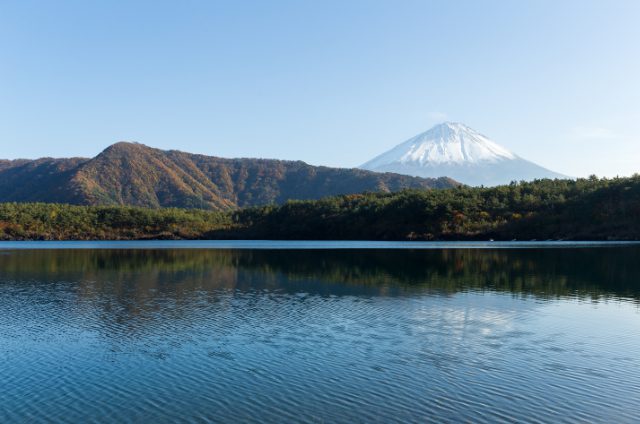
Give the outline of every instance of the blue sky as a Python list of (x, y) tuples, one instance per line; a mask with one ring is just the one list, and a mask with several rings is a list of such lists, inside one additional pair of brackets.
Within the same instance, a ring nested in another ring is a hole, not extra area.
[(115, 141), (130, 140), (153, 146), (228, 157), (260, 157), (292, 159), (333, 166), (356, 166), (442, 120), (463, 122), (528, 159), (568, 175), (627, 175), (640, 171), (640, 5), (639, 1), (390, 1), (358, 0), (286, 1), (65, 1), (0, 0), (0, 157), (93, 156)]

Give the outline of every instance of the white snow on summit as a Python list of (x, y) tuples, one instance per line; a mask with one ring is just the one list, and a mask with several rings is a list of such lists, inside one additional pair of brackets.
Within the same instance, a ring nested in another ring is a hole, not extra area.
[(494, 162), (504, 159), (516, 159), (515, 155), (508, 150), (479, 133), (463, 124), (447, 122), (436, 126), (431, 129), (412, 138), (381, 155), (366, 163), (362, 167), (373, 167), (394, 162), (423, 165), (428, 164), (455, 163), (475, 163), (485, 161)]
[(527, 180), (537, 178), (561, 178), (562, 176), (523, 159), (464, 124), (447, 122), (435, 126), (429, 130), (414, 137), (362, 165), (361, 168), (381, 172), (392, 172), (424, 177), (434, 177), (447, 176), (469, 185), (489, 185), (506, 184), (514, 180)]

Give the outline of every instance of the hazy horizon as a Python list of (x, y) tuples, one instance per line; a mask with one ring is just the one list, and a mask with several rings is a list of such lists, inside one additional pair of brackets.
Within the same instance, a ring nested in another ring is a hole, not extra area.
[(0, 43), (4, 67), (0, 67), (0, 88), (4, 101), (0, 106), (0, 140), (3, 159), (76, 156), (91, 157), (117, 141), (136, 141), (151, 147), (226, 157), (259, 157), (304, 161), (316, 165), (355, 167), (442, 121), (463, 122), (518, 155), (557, 172), (576, 177), (630, 175), (640, 171), (635, 158), (640, 155), (640, 85), (636, 77), (640, 71), (640, 28), (635, 24), (640, 16), (640, 4), (632, 1), (542, 2), (514, 4), (507, 2), (393, 2), (372, 1), (301, 3), (291, 1), (190, 3), (179, 4), (146, 1), (93, 4), (76, 1), (8, 1), (0, 5)]

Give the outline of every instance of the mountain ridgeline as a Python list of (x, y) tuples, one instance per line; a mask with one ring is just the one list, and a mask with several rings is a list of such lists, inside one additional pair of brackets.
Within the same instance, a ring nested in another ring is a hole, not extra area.
[(187, 153), (175, 150), (165, 151), (134, 143), (120, 142), (109, 147), (93, 159), (77, 158), (0, 161), (0, 202), (30, 202), (63, 203), (82, 205), (136, 206), (153, 208), (171, 207), (225, 210), (268, 204), (280, 204), (290, 199), (316, 199), (328, 196), (366, 192), (393, 192), (405, 189), (437, 189), (454, 187), (459, 184), (448, 178), (420, 178), (389, 173), (379, 173), (357, 169), (348, 169), (312, 166), (303, 162), (261, 159), (228, 159)]

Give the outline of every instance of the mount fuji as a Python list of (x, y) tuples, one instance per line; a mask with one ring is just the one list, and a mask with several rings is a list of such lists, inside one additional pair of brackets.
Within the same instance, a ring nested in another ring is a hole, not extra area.
[(549, 170), (520, 157), (476, 131), (461, 123), (445, 122), (400, 144), (388, 151), (363, 164), (359, 168), (379, 172), (390, 172), (422, 177), (435, 177), (446, 176), (465, 184), (476, 186), (492, 186), (511, 183), (511, 181), (530, 180), (541, 178), (568, 178), (563, 175)]

